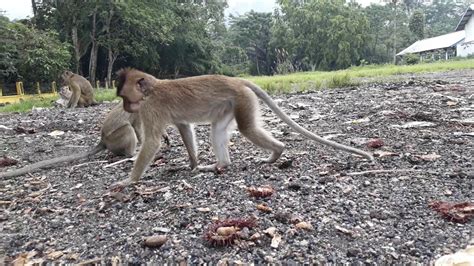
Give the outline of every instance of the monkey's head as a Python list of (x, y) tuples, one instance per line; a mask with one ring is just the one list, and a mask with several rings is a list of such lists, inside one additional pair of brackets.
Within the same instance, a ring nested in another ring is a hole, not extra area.
[(66, 70), (66, 72), (65, 70), (61, 76), (62, 81), (63, 85), (68, 85), (69, 80), (74, 74), (73, 72)]
[(142, 102), (149, 93), (153, 83), (154, 77), (138, 70), (129, 68), (128, 68), (117, 71), (118, 78), (117, 95), (123, 99), (123, 104), (124, 110), (130, 113), (134, 113), (139, 111)]

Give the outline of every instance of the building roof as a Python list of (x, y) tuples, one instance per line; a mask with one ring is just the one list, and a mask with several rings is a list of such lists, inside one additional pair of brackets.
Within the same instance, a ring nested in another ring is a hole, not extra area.
[(471, 4), (467, 9), (464, 14), (460, 21), (459, 22), (455, 30), (456, 31), (464, 30), (464, 28), (466, 24), (469, 20), (473, 14), (474, 12), (474, 4)]
[(465, 36), (465, 32), (466, 31), (462, 30), (431, 38), (421, 40), (417, 41), (408, 47), (397, 54), (398, 55), (402, 55), (412, 53), (418, 53), (420, 52), (453, 47), (460, 42), (464, 40)]

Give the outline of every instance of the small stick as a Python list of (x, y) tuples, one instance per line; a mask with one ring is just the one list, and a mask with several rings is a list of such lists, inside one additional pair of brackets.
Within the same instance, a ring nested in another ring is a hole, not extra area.
[(110, 167), (123, 163), (123, 162), (132, 161), (132, 162), (136, 160), (137, 158), (137, 156), (134, 156), (130, 158), (126, 158), (115, 162), (110, 164), (106, 165), (103, 167), (104, 169)]
[(366, 171), (358, 172), (347, 173), (348, 176), (357, 176), (369, 174), (373, 174), (390, 173), (409, 172), (424, 172), (432, 174), (436, 174), (436, 172), (426, 171), (428, 170), (410, 169), (382, 169), (378, 170), (370, 170)]
[(103, 163), (107, 162), (106, 160), (102, 160), (100, 161), (96, 161), (83, 163), (75, 165), (71, 167), (71, 171), (75, 169), (76, 168), (86, 165), (96, 163)]

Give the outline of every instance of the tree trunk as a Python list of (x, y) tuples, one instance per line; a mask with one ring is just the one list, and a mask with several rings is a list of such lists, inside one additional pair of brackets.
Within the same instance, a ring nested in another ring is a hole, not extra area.
[(112, 88), (112, 75), (113, 67), (114, 63), (118, 56), (118, 53), (114, 53), (113, 48), (110, 46), (112, 42), (111, 39), (110, 27), (112, 18), (113, 18), (114, 12), (113, 6), (114, 5), (110, 4), (110, 7), (107, 19), (106, 18), (106, 23), (104, 28), (107, 35), (107, 39), (109, 40), (108, 47), (108, 58), (107, 75), (106, 82), (109, 88)]
[(112, 74), (114, 62), (115, 62), (118, 56), (118, 53), (114, 53), (111, 48), (108, 51), (108, 59), (107, 76), (107, 81), (108, 87), (112, 88)]
[(82, 72), (80, 66), (80, 59), (81, 57), (78, 37), (77, 20), (77, 19), (74, 15), (73, 20), (73, 25), (71, 31), (71, 36), (74, 48), (75, 61), (76, 65), (76, 70), (75, 72), (81, 75), (82, 75)]
[(98, 51), (99, 46), (98, 46), (96, 37), (96, 27), (97, 27), (96, 23), (97, 7), (94, 8), (92, 15), (92, 21), (91, 42), (91, 51), (89, 65), (89, 79), (92, 84), (95, 84), (96, 76), (97, 61)]
[(37, 4), (35, 0), (31, 0), (32, 8), (33, 12), (33, 16), (36, 17), (37, 13)]

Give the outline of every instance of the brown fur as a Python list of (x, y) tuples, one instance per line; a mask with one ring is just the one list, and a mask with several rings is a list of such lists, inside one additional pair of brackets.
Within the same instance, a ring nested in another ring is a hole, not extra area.
[[(54, 165), (88, 157), (105, 150), (108, 150), (116, 155), (130, 157), (134, 155), (138, 144), (143, 138), (143, 131), (141, 121), (138, 113), (129, 113), (124, 111), (121, 102), (111, 110), (104, 119), (101, 130), (101, 137), (100, 141), (96, 146), (89, 150), (84, 152), (78, 152), (71, 155), (44, 160), (22, 168), (0, 174), (0, 178), (12, 177), (25, 174), (30, 173), (39, 169), (50, 167)], [(190, 156), (190, 164), (191, 168), (197, 167), (197, 155), (188, 149)], [(163, 137), (169, 146), (168, 135), (163, 132)], [(190, 145), (185, 142), (186, 148)]]
[(217, 158), (217, 164), (210, 166), (198, 167), (198, 169), (207, 171), (222, 168), (228, 166), (230, 162), (227, 146), (228, 142), (228, 132), (234, 120), (237, 124), (239, 131), (247, 138), (261, 148), (271, 151), (271, 155), (265, 162), (275, 162), (280, 156), (284, 149), (284, 144), (274, 138), (260, 126), (258, 98), (262, 99), (282, 120), (298, 132), (311, 139), (331, 146), (331, 147), (361, 155), (369, 159), (373, 159), (371, 155), (363, 151), (324, 139), (306, 130), (289, 118), (274, 102), (265, 92), (256, 85), (246, 80), (216, 75), (210, 75), (172, 80), (159, 80), (148, 74), (134, 69), (126, 69), (119, 72), (117, 95), (123, 98), (124, 109), (128, 112), (139, 113), (144, 123), (144, 142), (138, 156), (131, 174), (131, 178), (116, 184), (123, 185), (138, 181), (160, 146), (159, 138), (168, 124), (187, 125), (191, 123), (204, 122), (211, 123), (211, 134), (213, 149)]
[(73, 73), (69, 71), (65, 71), (61, 76), (63, 80), (64, 85), (67, 85), (72, 92), (72, 95), (67, 105), (67, 108), (86, 107), (96, 104), (94, 97), (94, 92), (92, 86), (89, 81), (80, 75)]

